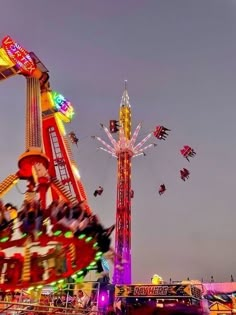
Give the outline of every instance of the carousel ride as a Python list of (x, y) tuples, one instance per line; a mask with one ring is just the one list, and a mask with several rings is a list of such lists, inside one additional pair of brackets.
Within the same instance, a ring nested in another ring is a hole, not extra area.
[[(109, 247), (109, 235), (105, 235), (100, 223), (94, 217), (88, 204), (86, 195), (76, 163), (73, 157), (68, 135), (66, 133), (64, 124), (72, 120), (74, 113), (73, 105), (59, 93), (51, 89), (49, 81), (49, 71), (33, 52), (29, 52), (13, 40), (9, 35), (2, 39), (0, 51), (0, 82), (16, 75), (22, 75), (26, 80), (26, 116), (25, 149), (18, 159), (18, 170), (9, 176), (0, 183), (0, 199), (21, 180), (25, 181), (27, 189), (24, 195), (23, 207), (19, 210), (15, 208), (10, 204), (3, 206), (3, 202), (0, 203), (0, 215), (1, 219), (0, 232), (0, 291), (11, 290), (42, 287), (46, 284), (61, 285), (66, 278), (71, 277), (76, 280), (95, 267)], [(90, 222), (90, 228), (85, 229), (81, 228), (81, 215), (85, 219)], [(62, 224), (72, 211), (73, 229), (70, 225)], [(57, 211), (57, 215), (52, 215), (52, 211)]]

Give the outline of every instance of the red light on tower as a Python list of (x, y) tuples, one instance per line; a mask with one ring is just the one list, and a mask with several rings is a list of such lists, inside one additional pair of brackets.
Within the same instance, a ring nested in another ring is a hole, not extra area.
[(22, 72), (26, 74), (31, 75), (36, 68), (35, 64), (30, 55), (29, 52), (22, 47), (15, 41), (9, 36), (7, 36), (3, 38), (2, 42), (2, 46), (4, 50), (5, 50), (12, 62), (14, 62), (19, 68)]

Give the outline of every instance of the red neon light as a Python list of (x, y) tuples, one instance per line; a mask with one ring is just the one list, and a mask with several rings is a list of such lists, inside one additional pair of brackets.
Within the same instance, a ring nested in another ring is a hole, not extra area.
[(27, 74), (31, 75), (32, 73), (36, 68), (34, 63), (31, 57), (30, 56), (29, 52), (22, 47), (9, 36), (7, 36), (3, 38), (2, 42), (2, 46), (7, 53), (9, 57), (12, 61), (13, 62), (18, 65), (21, 71)]

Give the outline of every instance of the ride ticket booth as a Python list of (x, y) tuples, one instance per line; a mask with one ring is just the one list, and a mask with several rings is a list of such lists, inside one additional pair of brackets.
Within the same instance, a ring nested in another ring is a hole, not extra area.
[(145, 309), (145, 307), (152, 308), (166, 308), (166, 309), (174, 307), (177, 309), (183, 310), (192, 308), (194, 309), (201, 308), (202, 295), (202, 291), (199, 286), (195, 286), (191, 284), (172, 284), (150, 285), (115, 285), (115, 299), (116, 307), (121, 314), (125, 313), (129, 315), (133, 314), (138, 309)]

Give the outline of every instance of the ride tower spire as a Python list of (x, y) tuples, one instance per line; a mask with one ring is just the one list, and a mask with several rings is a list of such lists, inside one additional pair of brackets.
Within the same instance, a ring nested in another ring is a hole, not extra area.
[[(104, 124), (101, 125), (110, 141), (111, 144), (105, 142), (102, 138), (97, 136), (93, 137), (103, 145), (98, 148), (104, 151), (116, 158), (118, 163), (117, 168), (117, 191), (116, 214), (115, 250), (114, 268), (113, 283), (118, 284), (130, 284), (132, 279), (131, 258), (131, 200), (134, 195), (134, 193), (131, 187), (131, 162), (132, 158), (145, 154), (146, 149), (157, 145), (154, 143), (150, 143), (144, 146), (154, 133), (150, 132), (146, 137), (136, 144), (136, 141), (141, 128), (141, 122), (138, 125), (131, 136), (132, 126), (132, 112), (127, 87), (127, 81), (125, 81), (125, 85), (121, 100), (119, 112), (119, 121), (113, 120), (110, 121), (110, 132)], [(112, 133), (118, 133), (118, 138), (117, 140), (113, 137)]]
[[(132, 152), (126, 146), (122, 146), (117, 155), (117, 160), (118, 164), (117, 169), (117, 192), (116, 215), (116, 224), (115, 247), (116, 254), (114, 268), (114, 283), (125, 284), (131, 284), (131, 166)], [(121, 101), (119, 113), (119, 122), (122, 127), (119, 131), (119, 142), (129, 142), (131, 138), (132, 114), (127, 87), (127, 81), (125, 81), (125, 86)]]

